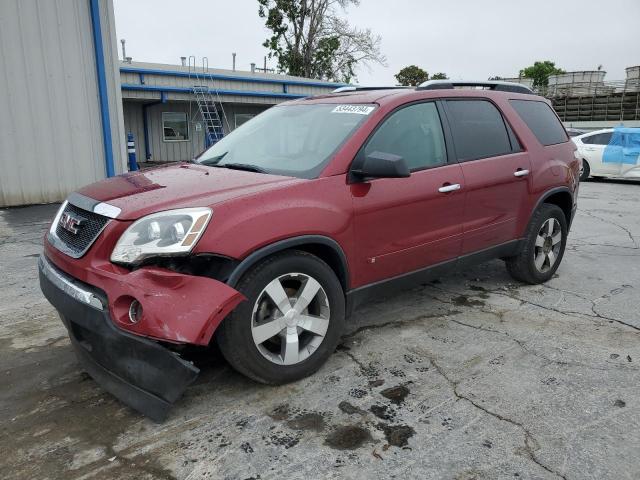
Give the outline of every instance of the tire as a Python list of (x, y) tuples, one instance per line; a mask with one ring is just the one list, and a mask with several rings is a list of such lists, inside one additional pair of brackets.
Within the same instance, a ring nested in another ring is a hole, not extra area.
[[(546, 282), (554, 275), (562, 260), (566, 244), (568, 229), (565, 214), (558, 206), (551, 204), (542, 204), (534, 213), (530, 221), (524, 241), (524, 246), (518, 255), (506, 259), (506, 266), (509, 273), (513, 278), (524, 283), (537, 284)], [(550, 224), (552, 228), (551, 234), (549, 228)], [(561, 234), (560, 239), (555, 235)]]
[[(321, 259), (306, 252), (295, 250), (289, 250), (267, 258), (250, 269), (240, 280), (236, 288), (246, 296), (248, 301), (243, 302), (223, 321), (217, 332), (217, 340), (223, 355), (235, 370), (258, 382), (269, 384), (282, 384), (292, 382), (311, 375), (321, 367), (336, 348), (343, 330), (345, 318), (345, 296), (341, 285), (332, 269)], [(311, 295), (318, 284), (317, 293)], [(297, 303), (302, 296), (302, 304)]]
[(579, 179), (581, 182), (585, 181), (589, 178), (590, 174), (590, 167), (589, 163), (585, 160), (583, 158), (582, 162), (582, 166), (580, 170), (580, 175)]

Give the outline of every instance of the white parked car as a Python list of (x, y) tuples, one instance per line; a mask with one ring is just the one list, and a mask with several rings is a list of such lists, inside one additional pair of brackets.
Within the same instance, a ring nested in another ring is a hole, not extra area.
[(633, 128), (617, 127), (617, 128), (598, 130), (571, 138), (578, 148), (576, 153), (582, 160), (580, 179), (582, 181), (590, 177), (616, 177), (640, 179), (640, 128)]

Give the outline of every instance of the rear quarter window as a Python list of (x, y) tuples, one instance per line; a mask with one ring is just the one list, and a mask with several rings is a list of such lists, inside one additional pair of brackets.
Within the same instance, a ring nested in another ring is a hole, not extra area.
[(547, 146), (567, 142), (569, 139), (564, 128), (550, 106), (545, 102), (530, 100), (510, 100), (511, 105), (520, 117), (527, 125), (541, 144)]

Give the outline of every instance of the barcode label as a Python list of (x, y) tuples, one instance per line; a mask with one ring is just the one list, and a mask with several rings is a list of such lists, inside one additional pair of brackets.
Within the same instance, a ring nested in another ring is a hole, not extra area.
[(331, 113), (349, 113), (363, 115), (368, 115), (374, 110), (375, 106), (365, 105), (338, 105), (333, 109)]

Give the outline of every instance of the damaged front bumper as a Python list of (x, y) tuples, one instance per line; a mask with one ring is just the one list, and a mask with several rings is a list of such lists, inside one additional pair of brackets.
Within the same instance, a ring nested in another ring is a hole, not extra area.
[[(84, 369), (104, 388), (124, 403), (156, 421), (162, 421), (166, 416), (170, 407), (197, 377), (199, 369), (156, 341), (124, 330), (115, 325), (110, 314), (109, 301), (104, 291), (76, 279), (57, 268), (43, 254), (39, 260), (39, 273), (41, 289), (48, 300), (58, 311), (69, 333), (71, 342)], [(205, 314), (203, 322), (210, 322), (210, 317)]]

